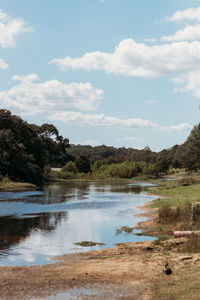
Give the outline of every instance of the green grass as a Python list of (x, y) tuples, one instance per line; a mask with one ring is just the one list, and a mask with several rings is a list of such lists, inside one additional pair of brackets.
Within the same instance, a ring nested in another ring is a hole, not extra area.
[(171, 278), (166, 278), (166, 275), (161, 275), (157, 288), (155, 288), (155, 294), (153, 299), (158, 300), (195, 300), (199, 299), (200, 291), (200, 286), (199, 282), (200, 274), (200, 262), (199, 262), (194, 265), (190, 262), (191, 263), (186, 263), (177, 270), (176, 269), (170, 277)]
[(74, 244), (77, 245), (84, 247), (87, 247), (98, 246), (96, 245), (101, 246), (106, 245), (103, 243), (88, 241), (80, 241), (82, 242), (78, 242)]
[(153, 194), (158, 195), (162, 196), (161, 197), (154, 201), (152, 205), (152, 207), (156, 207), (158, 208), (164, 205), (168, 205), (177, 206), (181, 204), (188, 203), (192, 203), (200, 201), (200, 183), (196, 183), (189, 185), (185, 186), (178, 182), (179, 181), (165, 182), (159, 183), (159, 181), (158, 180), (159, 185), (158, 187), (150, 188), (149, 191)]
[(127, 233), (128, 234), (132, 233), (134, 229), (134, 227), (123, 226), (119, 228), (117, 228), (116, 233), (119, 234), (123, 232)]
[[(153, 242), (155, 246), (162, 245), (161, 255), (167, 255), (169, 260), (170, 260), (171, 251), (176, 251), (173, 244), (163, 246), (163, 241), (171, 237), (174, 230), (187, 230), (200, 229), (200, 221), (191, 219), (191, 203), (200, 202), (200, 177), (198, 173), (194, 173), (190, 176), (182, 171), (174, 177), (179, 177), (181, 174), (181, 179), (176, 179), (173, 181), (164, 181), (156, 180), (155, 182), (159, 186), (147, 189), (151, 194), (160, 195), (158, 199), (153, 202), (152, 207), (158, 208), (158, 215), (153, 226), (152, 226), (150, 234), (160, 237), (158, 240)], [(199, 282), (200, 274), (200, 257), (195, 261), (189, 261), (180, 263), (179, 261), (170, 263), (170, 267), (172, 267), (173, 273), (168, 278), (164, 273), (160, 273), (159, 277), (154, 290), (155, 292), (153, 299), (158, 300), (195, 300), (200, 299), (200, 286)], [(186, 242), (176, 250), (180, 253), (186, 253), (193, 256), (196, 252), (200, 255), (200, 235), (193, 235), (186, 239)]]
[(35, 189), (36, 187), (36, 185), (28, 183), (18, 182), (14, 182), (9, 179), (6, 177), (1, 181), (0, 182), (0, 190), (22, 190)]

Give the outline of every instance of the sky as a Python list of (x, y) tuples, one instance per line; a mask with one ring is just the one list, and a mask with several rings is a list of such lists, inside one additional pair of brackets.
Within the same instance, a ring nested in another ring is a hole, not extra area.
[(199, 124), (200, 114), (200, 0), (53, 0), (0, 0), (0, 109), (6, 109), (28, 121), (35, 124), (52, 123), (57, 127), (60, 133), (74, 144), (104, 145), (119, 147), (131, 147), (141, 149), (148, 145), (153, 150), (158, 151), (184, 142), (195, 124)]

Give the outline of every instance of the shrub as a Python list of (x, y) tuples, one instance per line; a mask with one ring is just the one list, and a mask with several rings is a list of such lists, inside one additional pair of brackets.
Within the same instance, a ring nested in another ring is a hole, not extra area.
[(65, 171), (75, 173), (77, 172), (77, 170), (76, 166), (74, 162), (69, 162), (60, 170), (63, 172), (67, 172)]
[(91, 168), (89, 160), (86, 156), (82, 155), (80, 155), (75, 162), (76, 167), (79, 173), (80, 172), (87, 173), (91, 171)]
[(158, 215), (158, 219), (160, 223), (164, 224), (168, 224), (178, 222), (190, 222), (191, 220), (191, 204), (184, 204), (186, 205), (179, 206), (175, 208), (169, 205), (166, 205), (159, 208)]
[(180, 249), (180, 252), (189, 252), (196, 253), (200, 252), (200, 235), (196, 234), (192, 234), (192, 235), (188, 237), (186, 244)]

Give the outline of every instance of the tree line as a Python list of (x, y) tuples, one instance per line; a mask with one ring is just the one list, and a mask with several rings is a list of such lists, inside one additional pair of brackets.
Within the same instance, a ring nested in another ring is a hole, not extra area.
[(49, 177), (49, 171), (51, 167), (60, 167), (65, 177), (70, 177), (75, 174), (79, 173), (90, 173), (101, 174), (114, 177), (129, 178), (136, 176), (141, 173), (159, 176), (166, 173), (169, 168), (184, 168), (188, 171), (196, 170), (200, 170), (200, 124), (194, 127), (186, 141), (181, 145), (176, 145), (168, 149), (164, 149), (159, 152), (152, 151), (148, 146), (141, 150), (123, 147), (119, 148), (111, 147), (103, 145), (94, 147), (87, 145), (70, 145), (68, 139), (61, 136), (55, 126), (51, 124), (44, 124), (40, 126), (34, 124), (30, 124), (18, 116), (12, 115), (11, 111), (0, 109), (0, 179), (6, 175), (12, 180), (29, 182), (38, 185), (44, 182)]

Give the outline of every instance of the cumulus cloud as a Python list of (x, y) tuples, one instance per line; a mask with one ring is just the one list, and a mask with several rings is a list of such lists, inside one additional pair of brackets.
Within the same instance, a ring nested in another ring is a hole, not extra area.
[(105, 127), (115, 127), (128, 129), (145, 128), (149, 128), (166, 131), (187, 131), (193, 127), (189, 124), (185, 123), (174, 126), (159, 126), (158, 124), (148, 120), (138, 119), (140, 118), (134, 118), (124, 119), (111, 116), (107, 116), (104, 114), (85, 114), (81, 112), (70, 111), (66, 111), (66, 112), (57, 113), (50, 116), (51, 121), (52, 120), (60, 120), (67, 124), (69, 123), (71, 124), (75, 124), (80, 126)]
[(66, 123), (72, 123), (85, 126), (89, 126), (108, 127), (112, 127), (133, 128), (153, 128), (157, 127), (157, 124), (147, 120), (137, 119), (139, 118), (122, 119), (115, 117), (111, 116), (107, 116), (104, 114), (84, 114), (81, 112), (70, 111), (66, 111), (66, 112), (57, 113), (51, 116), (51, 119), (56, 120), (61, 120)]
[(192, 40), (196, 40), (200, 39), (200, 24), (196, 24), (198, 25), (187, 25), (184, 29), (178, 30), (175, 34), (166, 36), (163, 36), (161, 39), (161, 41), (171, 41), (169, 42), (177, 41)]
[(2, 59), (0, 57), (0, 69), (4, 69), (8, 68), (8, 64)]
[(68, 84), (63, 83), (56, 80), (52, 80), (41, 83), (34, 82), (39, 79), (38, 74), (30, 74), (26, 76), (22, 76), (16, 75), (12, 79), (17, 82), (10, 90), (2, 91), (0, 93), (0, 102), (1, 106), (9, 109), (12, 108), (24, 114), (32, 114), (61, 111), (71, 109), (77, 109), (83, 111), (91, 111), (95, 109), (103, 96), (103, 91), (94, 88), (91, 83), (77, 83), (75, 82)]
[(178, 85), (177, 86), (175, 89), (175, 91), (186, 92), (191, 92), (195, 97), (200, 98), (200, 72), (198, 69), (197, 71), (193, 71), (183, 75), (181, 75), (175, 78), (173, 78), (173, 82)]
[(164, 126), (160, 126), (159, 129), (163, 131), (174, 131), (181, 132), (190, 131), (193, 127), (193, 126), (187, 123), (183, 123), (176, 125)]
[(16, 19), (9, 16), (4, 12), (1, 9), (0, 11), (0, 45), (5, 48), (7, 48), (14, 47), (16, 43), (15, 39), (16, 35), (17, 35), (24, 32), (29, 32), (33, 30), (33, 28), (29, 26), (28, 27), (22, 19)]
[(169, 17), (166, 17), (162, 20), (165, 22), (175, 22), (179, 23), (185, 20), (194, 21), (200, 22), (200, 6), (196, 8), (189, 8), (184, 10), (180, 10), (176, 11), (173, 15)]
[(153, 78), (170, 75), (176, 73), (191, 71), (193, 69), (198, 69), (200, 62), (200, 42), (196, 41), (190, 43), (188, 42), (179, 42), (167, 44), (150, 46), (142, 43), (138, 43), (132, 39), (126, 39), (121, 41), (113, 53), (93, 52), (86, 53), (83, 57), (75, 58), (67, 57), (63, 59), (53, 59), (50, 63), (57, 65), (62, 70), (72, 69), (97, 70), (103, 70), (108, 73), (121, 74), (129, 76), (149, 78)]

